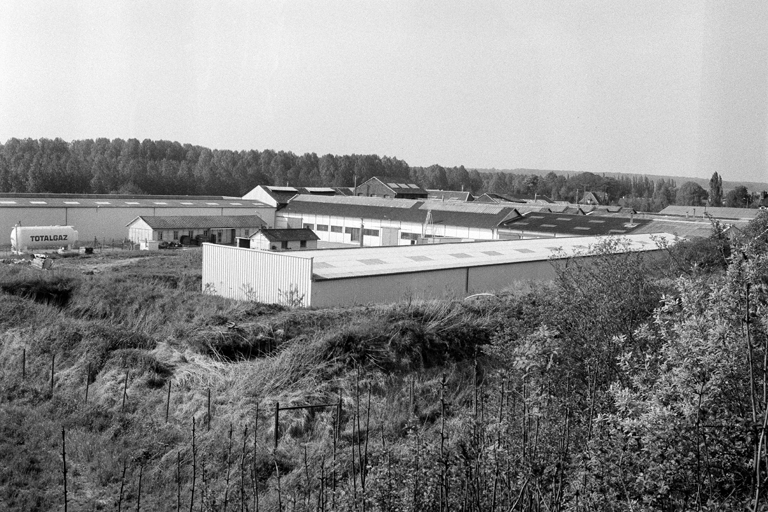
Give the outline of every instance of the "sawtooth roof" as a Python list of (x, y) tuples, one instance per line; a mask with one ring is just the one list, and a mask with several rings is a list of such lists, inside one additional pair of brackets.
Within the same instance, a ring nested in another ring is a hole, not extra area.
[(319, 237), (311, 229), (305, 228), (297, 228), (293, 229), (260, 229), (249, 237), (253, 239), (256, 235), (261, 234), (271, 242), (294, 241), (319, 240)]
[(508, 220), (503, 224), (503, 228), (509, 230), (550, 234), (569, 234), (576, 236), (621, 235), (628, 234), (649, 223), (649, 219), (635, 219), (631, 221), (627, 218), (604, 216), (597, 217), (589, 215), (569, 215), (561, 213), (531, 212), (521, 217)]

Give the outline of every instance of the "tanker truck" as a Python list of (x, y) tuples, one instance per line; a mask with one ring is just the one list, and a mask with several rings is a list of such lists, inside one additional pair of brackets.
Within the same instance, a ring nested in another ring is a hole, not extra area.
[(65, 247), (70, 251), (78, 240), (78, 232), (71, 226), (26, 226), (24, 227), (16, 225), (12, 230), (10, 235), (12, 250), (17, 253), (21, 253), (32, 249)]

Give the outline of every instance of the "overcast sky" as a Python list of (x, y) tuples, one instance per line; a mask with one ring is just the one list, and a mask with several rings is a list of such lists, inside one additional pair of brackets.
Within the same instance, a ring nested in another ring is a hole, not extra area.
[(58, 1), (0, 0), (0, 142), (12, 137), (163, 139), (221, 149), (269, 149), (326, 154), (370, 153), (400, 157), (412, 165), (556, 169), (599, 172), (627, 172), (708, 177), (716, 170), (727, 180), (768, 181), (768, 0), (506, 0), (494, 1), (344, 0), (240, 1)]

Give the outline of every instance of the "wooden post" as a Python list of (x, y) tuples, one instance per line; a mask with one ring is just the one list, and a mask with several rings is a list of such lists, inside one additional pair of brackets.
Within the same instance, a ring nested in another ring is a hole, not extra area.
[(63, 470), (63, 481), (64, 485), (63, 489), (64, 493), (64, 511), (67, 512), (68, 508), (67, 491), (67, 473), (66, 458), (65, 435), (65, 430), (62, 426), (62, 448)]
[(52, 354), (51, 371), (51, 375), (50, 384), (51, 392), (53, 392), (54, 383), (55, 369), (55, 354)]
[(137, 498), (137, 507), (136, 512), (141, 512), (140, 511), (141, 489), (142, 485), (143, 467), (144, 463), (140, 464), (140, 468), (138, 485)]
[(166, 407), (165, 421), (166, 425), (168, 423), (169, 411), (171, 392), (171, 382), (169, 379), (168, 386), (167, 400)]
[(279, 419), (279, 402), (276, 402), (275, 406), (274, 427), (274, 448), (277, 449), (278, 445), (278, 441)]
[(176, 472), (177, 494), (177, 501), (176, 512), (180, 512), (181, 500), (181, 496), (180, 473), (180, 451), (177, 451), (177, 463)]
[(207, 405), (207, 431), (210, 431), (211, 413), (211, 390), (212, 389), (208, 388)]
[(126, 370), (126, 372), (124, 384), (124, 390), (122, 398), (122, 401), (121, 412), (124, 412), (124, 408), (127, 394), (127, 389), (129, 374), (129, 370)]
[(89, 402), (88, 401), (89, 388), (90, 380), (90, 373), (91, 367), (89, 362), (87, 369), (86, 381), (85, 398), (85, 403)]
[(118, 512), (121, 512), (122, 501), (124, 492), (124, 487), (125, 475), (127, 467), (127, 460), (125, 457), (123, 460), (123, 469), (121, 478), (121, 482), (119, 495), (118, 506)]
[(194, 499), (196, 475), (196, 453), (195, 430), (195, 419), (193, 415), (192, 422), (192, 447), (193, 467), (191, 489), (190, 507), (189, 508), (190, 512), (193, 512)]

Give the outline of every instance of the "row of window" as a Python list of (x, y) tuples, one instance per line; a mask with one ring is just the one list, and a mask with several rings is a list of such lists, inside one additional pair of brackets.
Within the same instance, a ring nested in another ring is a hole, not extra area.
[[(310, 223), (304, 223), (303, 226), (304, 228), (311, 229), (315, 231), (329, 231), (329, 226), (324, 224), (319, 224), (315, 225)], [(366, 236), (379, 236), (379, 230), (373, 229), (364, 229), (362, 233)], [(354, 228), (346, 227), (344, 232), (351, 235), (353, 234), (357, 235), (359, 228)], [(330, 225), (330, 231), (334, 233), (342, 233), (342, 227), (340, 226)]]
[[(178, 241), (180, 237), (180, 231), (174, 229), (173, 234), (173, 240)], [(202, 235), (206, 239), (209, 235), (209, 229), (204, 229)], [(158, 231), (158, 240), (163, 241), (163, 231)], [(194, 230), (189, 230), (187, 233), (190, 238), (194, 238)], [(244, 237), (248, 237), (250, 232), (246, 229), (242, 231)], [(221, 236), (221, 231), (219, 231), (219, 236)]]

